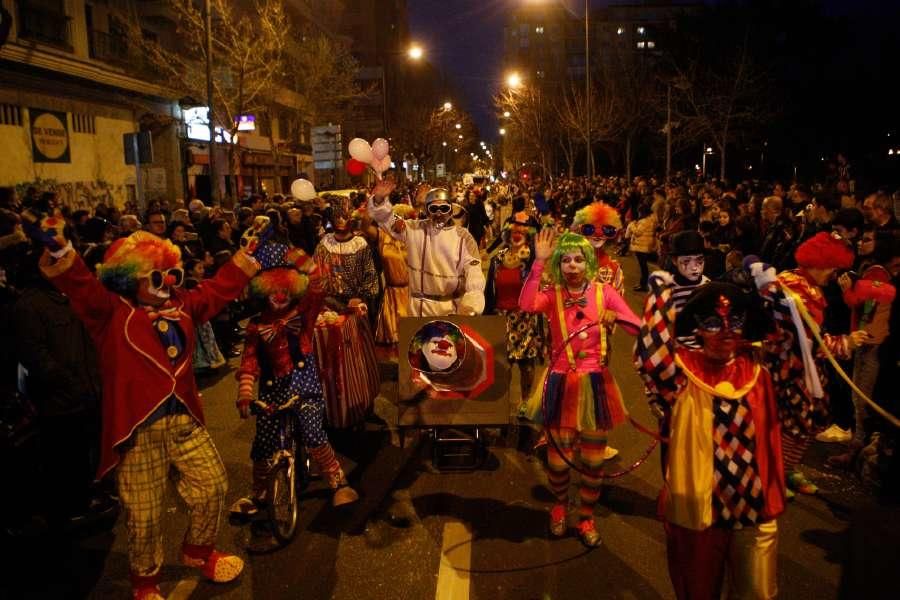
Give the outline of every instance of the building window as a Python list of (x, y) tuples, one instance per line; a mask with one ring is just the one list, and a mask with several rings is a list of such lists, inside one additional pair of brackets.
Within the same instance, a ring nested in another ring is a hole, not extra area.
[(655, 48), (655, 42), (653, 41), (647, 41), (646, 45), (648, 49), (652, 49)]
[(637, 33), (640, 35), (644, 35), (646, 31), (644, 27), (642, 26), (637, 28)]
[(644, 49), (646, 45), (647, 44), (643, 41), (640, 41), (636, 43), (638, 49)]
[(542, 26), (537, 26), (535, 29), (535, 33), (538, 34), (543, 34), (544, 32), (544, 27)]
[(0, 125), (20, 126), (22, 124), (21, 117), (21, 110), (19, 106), (8, 104), (0, 104)]
[(20, 38), (26, 39), (71, 49), (70, 17), (66, 15), (62, 0), (19, 0), (18, 5), (19, 18), (18, 23), (18, 34)]
[(77, 133), (94, 134), (96, 133), (95, 121), (95, 117), (92, 115), (73, 113), (72, 116), (72, 121), (73, 131)]
[(622, 27), (618, 27), (616, 33), (621, 36), (622, 35), (624, 34), (625, 29)]
[(537, 78), (542, 79), (545, 77), (545, 72), (542, 70), (538, 70), (536, 73)]

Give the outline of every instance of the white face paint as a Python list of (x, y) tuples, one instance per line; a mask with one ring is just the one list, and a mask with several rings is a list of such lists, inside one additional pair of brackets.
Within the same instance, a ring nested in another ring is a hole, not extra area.
[(593, 237), (588, 238), (589, 242), (593, 248), (598, 249), (604, 245), (607, 240), (603, 237), (595, 237), (591, 236)]
[(457, 353), (455, 343), (447, 336), (441, 337), (434, 337), (427, 341), (423, 347), (422, 351), (430, 367), (434, 371), (443, 371), (451, 367), (457, 361)]
[(699, 281), (703, 274), (705, 260), (703, 255), (686, 255), (676, 257), (675, 261), (678, 272), (687, 279), (692, 282)]
[(586, 260), (583, 254), (580, 250), (566, 253), (562, 256), (560, 262), (560, 269), (567, 284), (572, 285), (579, 285), (583, 282), (586, 270)]

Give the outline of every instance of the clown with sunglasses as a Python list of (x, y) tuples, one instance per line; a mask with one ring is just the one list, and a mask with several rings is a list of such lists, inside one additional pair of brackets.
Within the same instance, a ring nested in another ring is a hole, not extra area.
[(571, 230), (586, 238), (594, 249), (597, 266), (596, 278), (599, 283), (611, 285), (620, 295), (624, 295), (624, 276), (620, 263), (608, 255), (605, 248), (606, 243), (618, 239), (622, 226), (618, 211), (613, 207), (602, 202), (593, 202), (576, 212)]
[(478, 315), (483, 312), (485, 304), (484, 292), (485, 282), (478, 245), (469, 231), (453, 222), (453, 208), (450, 195), (447, 189), (421, 187), (417, 195), (417, 206), (423, 198), (427, 219), (405, 219), (394, 213), (388, 198), (396, 185), (388, 179), (377, 182), (367, 203), (368, 214), (383, 230), (406, 245), (406, 259), (409, 270), (410, 316)]
[(55, 251), (47, 250), (41, 260), (41, 269), (45, 277), (70, 299), (72, 309), (84, 323), (99, 350), (103, 386), (101, 455), (98, 480), (116, 469), (118, 488), (124, 510), (134, 599), (162, 599), (158, 585), (164, 555), (161, 522), (169, 470), (179, 471), (177, 490), (189, 508), (188, 530), (181, 546), (182, 561), (216, 583), (236, 579), (243, 569), (241, 558), (214, 549), (227, 487), (226, 471), (204, 423), (203, 409), (192, 369), (196, 325), (209, 321), (239, 295), (259, 267), (256, 261), (242, 249), (215, 276), (189, 292), (180, 289), (185, 277), (178, 246), (142, 230), (115, 242), (108, 249), (95, 277), (58, 232), (52, 232)]

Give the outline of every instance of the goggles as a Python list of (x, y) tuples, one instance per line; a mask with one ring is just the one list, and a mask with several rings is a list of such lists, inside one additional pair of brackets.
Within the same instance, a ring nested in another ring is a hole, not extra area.
[(431, 214), (447, 214), (451, 212), (452, 208), (450, 204), (440, 204), (432, 203), (427, 206), (427, 212)]
[(718, 315), (712, 315), (701, 319), (695, 316), (695, 320), (697, 324), (698, 328), (714, 334), (722, 332), (723, 330), (732, 333), (740, 331), (743, 329), (745, 322), (745, 316), (735, 316), (725, 319)]
[(176, 267), (163, 271), (155, 269), (146, 274), (148, 275), (151, 286), (156, 289), (160, 289), (166, 284), (166, 280), (170, 277), (174, 280), (170, 285), (173, 287), (180, 287), (184, 281), (184, 269)]
[[(605, 225), (599, 228), (599, 235), (607, 239), (615, 238), (619, 230), (615, 227), (611, 225)], [(587, 237), (592, 237), (598, 234), (598, 228), (591, 224), (584, 224), (580, 226), (580, 233)]]

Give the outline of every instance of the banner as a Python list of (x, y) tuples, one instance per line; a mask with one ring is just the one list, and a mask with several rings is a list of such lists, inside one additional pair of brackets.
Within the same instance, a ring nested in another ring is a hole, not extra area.
[(70, 141), (68, 127), (67, 113), (34, 108), (29, 108), (33, 154), (33, 163), (70, 163)]
[(501, 316), (442, 316), (430, 317), (400, 318), (399, 326), (399, 425), (429, 427), (437, 425), (505, 425), (509, 423), (509, 392), (510, 370), (506, 353), (506, 318)]

